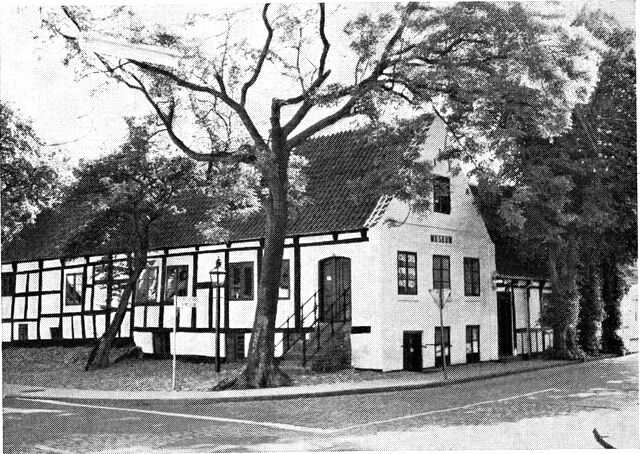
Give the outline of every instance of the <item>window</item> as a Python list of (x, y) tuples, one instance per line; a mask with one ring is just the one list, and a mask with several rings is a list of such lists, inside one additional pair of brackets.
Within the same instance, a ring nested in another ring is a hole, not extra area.
[(28, 340), (28, 325), (26, 324), (19, 324), (18, 327), (18, 340), (23, 341)]
[(253, 262), (239, 262), (229, 264), (228, 278), (229, 282), (229, 299), (234, 300), (253, 300)]
[[(436, 326), (435, 331), (435, 339), (434, 343), (435, 347), (435, 366), (437, 367), (442, 366), (442, 356), (441, 349), (442, 351), (441, 336), (441, 328)], [(444, 343), (446, 363), (448, 366), (450, 363), (450, 327), (444, 327)]]
[(446, 177), (436, 176), (434, 179), (434, 212), (442, 213), (446, 214), (450, 214), (451, 207), (450, 192), (450, 180)]
[(55, 339), (62, 339), (62, 328), (60, 327), (52, 327), (51, 329), (50, 327), (51, 339), (57, 340)]
[(1, 296), (12, 296), (15, 294), (16, 278), (14, 273), (2, 273), (1, 292)]
[(82, 273), (71, 273), (66, 275), (65, 296), (65, 305), (69, 306), (82, 304)]
[(479, 259), (475, 258), (470, 258), (464, 257), (464, 288), (465, 296), (480, 296), (480, 264)]
[(398, 252), (398, 295), (417, 295), (417, 254), (410, 252)]
[(466, 328), (466, 353), (467, 363), (474, 363), (480, 361), (479, 342), (479, 333), (480, 327), (477, 325), (467, 325)]
[(279, 299), (290, 299), (290, 262), (288, 259), (282, 261), (280, 282), (279, 289)]
[(450, 256), (433, 255), (433, 289), (451, 289), (450, 280)]
[(165, 290), (165, 301), (170, 302), (173, 300), (174, 296), (188, 296), (188, 265), (175, 265), (166, 267)]
[(158, 268), (157, 265), (153, 267), (147, 267), (142, 273), (138, 281), (136, 296), (136, 300), (138, 303), (142, 302), (157, 301)]

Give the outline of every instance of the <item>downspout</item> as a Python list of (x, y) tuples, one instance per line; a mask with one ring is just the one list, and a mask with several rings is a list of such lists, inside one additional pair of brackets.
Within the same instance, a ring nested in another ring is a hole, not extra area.
[(530, 297), (530, 290), (532, 283), (531, 279), (526, 282), (526, 294), (527, 316), (527, 326), (528, 348), (528, 357), (531, 358), (532, 349), (531, 326), (531, 320)]

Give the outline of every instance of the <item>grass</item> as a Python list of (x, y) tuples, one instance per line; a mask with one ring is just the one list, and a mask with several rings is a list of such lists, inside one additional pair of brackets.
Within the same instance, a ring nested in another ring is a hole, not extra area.
[[(145, 358), (141, 360), (129, 359), (113, 364), (108, 369), (83, 371), (90, 347), (47, 347), (45, 348), (7, 348), (2, 351), (3, 382), (7, 383), (54, 388), (144, 391), (152, 390), (161, 391), (171, 391), (172, 360)], [(184, 391), (204, 391), (209, 389), (225, 377), (237, 373), (243, 365), (238, 363), (223, 364), (221, 374), (216, 373), (214, 364), (182, 361), (178, 360), (176, 370), (176, 389)], [(373, 371), (358, 371), (351, 368), (331, 373), (307, 373), (301, 369), (285, 370), (290, 374), (294, 385), (303, 385), (345, 382), (358, 382), (383, 378), (401, 377), (406, 378), (419, 378), (419, 373), (407, 372), (384, 373)]]

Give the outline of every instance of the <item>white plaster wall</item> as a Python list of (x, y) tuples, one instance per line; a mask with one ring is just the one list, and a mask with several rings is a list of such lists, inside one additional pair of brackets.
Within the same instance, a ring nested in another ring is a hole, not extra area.
[(11, 340), (11, 323), (7, 323), (3, 322), (2, 325), (2, 336), (3, 342), (6, 342)]
[(2, 318), (10, 318), (11, 314), (11, 309), (12, 297), (7, 297), (3, 296), (1, 300), (2, 308)]
[(59, 319), (51, 317), (46, 317), (41, 319), (40, 326), (40, 331), (41, 339), (51, 339), (51, 328), (55, 328), (59, 327)]
[(61, 274), (59, 270), (53, 270), (51, 271), (44, 271), (42, 279), (43, 279), (43, 291), (60, 291), (60, 280)]

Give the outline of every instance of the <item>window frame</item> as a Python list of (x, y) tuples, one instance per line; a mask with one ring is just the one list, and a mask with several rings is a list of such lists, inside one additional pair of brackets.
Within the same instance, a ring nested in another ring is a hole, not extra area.
[(451, 189), (450, 178), (445, 176), (434, 176), (433, 187), (433, 211), (438, 213), (447, 214), (451, 214)]
[[(136, 300), (136, 303), (140, 303), (157, 302), (158, 298), (159, 270), (159, 266), (147, 266), (143, 271), (136, 284), (136, 292), (135, 296)], [(141, 291), (142, 289), (140, 285), (144, 282), (147, 283), (149, 282), (149, 272), (151, 269), (155, 274), (154, 297), (149, 299), (149, 291), (151, 290), (151, 286), (147, 285), (146, 292), (146, 297), (141, 298)], [(168, 278), (168, 272), (167, 275)]]
[[(282, 259), (281, 270), (278, 297), (279, 300), (287, 300), (291, 299), (291, 283), (290, 260), (288, 259)], [(286, 289), (286, 296), (281, 296), (281, 291)], [(286, 275), (284, 274), (285, 268), (286, 263)], [(282, 285), (286, 283), (286, 287)]]
[[(65, 274), (65, 294), (64, 299), (65, 301), (64, 306), (82, 306), (83, 302), (82, 300), (83, 286), (83, 272), (76, 272), (74, 273), (69, 273)], [(69, 302), (69, 289), (73, 289), (77, 294), (78, 302)], [(80, 292), (77, 291), (77, 286), (78, 278), (80, 283)], [(73, 277), (73, 286), (70, 286), (69, 279), (71, 277)]]
[[(397, 251), (397, 281), (398, 295), (410, 296), (418, 294), (417, 267), (418, 260), (417, 256), (417, 252), (403, 251)], [(409, 269), (414, 270), (414, 275), (411, 279), (410, 277)], [(413, 257), (413, 266), (410, 266), (410, 262), (409, 257)], [(410, 287), (409, 282), (413, 281), (414, 285), (413, 288)], [(401, 256), (404, 256), (404, 264), (401, 263)], [(405, 280), (405, 286), (401, 285), (401, 280)], [(404, 271), (404, 278), (401, 278), (401, 271)]]
[[(173, 304), (174, 298), (176, 296), (188, 296), (189, 276), (189, 266), (185, 264), (178, 264), (174, 265), (168, 265), (165, 267), (164, 286), (164, 291), (163, 300), (169, 304)], [(176, 283), (175, 288), (169, 288), (169, 279), (171, 275), (170, 270), (172, 269), (178, 269), (178, 273)], [(179, 288), (179, 282), (182, 282), (181, 276), (183, 275), (180, 270), (184, 271), (184, 280), (185, 284), (183, 288)], [(169, 294), (169, 290), (174, 290), (175, 293)]]
[[(444, 255), (433, 255), (432, 267), (433, 289), (451, 289), (451, 257)], [(445, 269), (442, 260), (447, 258), (448, 266), (446, 270), (448, 274), (448, 279), (445, 281), (444, 278), (444, 273)], [(440, 266), (436, 266), (436, 261), (440, 261)], [(449, 285), (445, 287), (445, 282)]]
[[(480, 296), (481, 292), (480, 269), (480, 259), (471, 257), (463, 257), (464, 279), (464, 296)], [(476, 270), (473, 269), (473, 265), (477, 266)]]
[(2, 272), (1, 275), (1, 283), (0, 294), (1, 296), (10, 297), (14, 296), (16, 293), (16, 274), (13, 272)]
[[(473, 363), (480, 362), (480, 325), (466, 325), (465, 334), (465, 349), (466, 353), (467, 363)], [(473, 339), (473, 331), (477, 332), (477, 339)]]
[[(245, 261), (243, 262), (235, 262), (229, 263), (229, 268), (226, 281), (228, 288), (229, 301), (250, 301), (254, 299), (255, 292), (254, 285), (254, 262), (250, 261)], [(237, 268), (239, 271), (239, 293), (234, 293), (235, 284), (234, 282), (236, 277), (234, 272)], [(251, 284), (250, 292), (246, 292), (245, 286), (249, 281)], [(247, 281), (247, 270), (250, 270), (250, 279)]]

